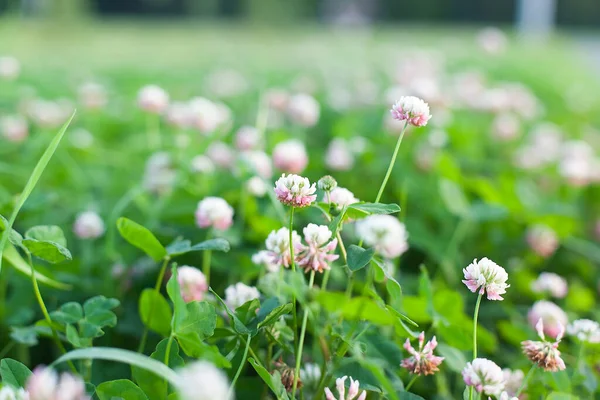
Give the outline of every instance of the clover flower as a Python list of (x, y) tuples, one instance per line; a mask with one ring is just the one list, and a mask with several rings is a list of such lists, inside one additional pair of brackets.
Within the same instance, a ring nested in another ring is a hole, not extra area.
[(544, 333), (552, 338), (556, 338), (563, 329), (563, 327), (567, 325), (568, 321), (568, 316), (559, 306), (549, 301), (541, 300), (533, 304), (532, 308), (528, 311), (528, 321), (532, 327), (537, 327), (539, 319), (543, 320)]
[(225, 289), (225, 297), (224, 301), (230, 309), (235, 309), (239, 307), (245, 303), (251, 300), (256, 299), (260, 297), (260, 293), (257, 288), (246, 285), (239, 281), (236, 285), (231, 285)]
[(577, 337), (580, 341), (590, 343), (600, 343), (600, 325), (598, 322), (587, 319), (580, 319), (574, 321), (567, 326), (567, 332), (569, 335)]
[(103, 221), (97, 213), (93, 211), (86, 211), (78, 214), (74, 223), (73, 227), (73, 231), (78, 238), (83, 239), (95, 239), (103, 235), (105, 231), (105, 226)]
[[(283, 227), (276, 231), (272, 231), (268, 236), (265, 243), (266, 251), (262, 251), (256, 254), (253, 259), (266, 266), (268, 270), (273, 271), (279, 270), (280, 267), (290, 267), (291, 265), (290, 247), (289, 240), (289, 228)], [(295, 253), (301, 244), (301, 239), (296, 231), (292, 231), (292, 246)]]
[(336, 379), (336, 387), (339, 397), (335, 397), (329, 388), (325, 388), (326, 400), (355, 400), (366, 400), (366, 391), (363, 390), (361, 394), (357, 398), (356, 397), (359, 392), (359, 380), (354, 380), (350, 376), (350, 384), (347, 395), (345, 389), (345, 382), (348, 377), (344, 376), (341, 378)]
[(339, 209), (345, 206), (359, 202), (360, 200), (355, 197), (353, 193), (349, 190), (345, 188), (341, 187), (337, 187), (331, 191), (329, 196), (325, 196), (325, 202), (336, 205), (335, 206)]
[(208, 290), (208, 286), (206, 277), (198, 268), (185, 265), (177, 268), (177, 278), (180, 288), (182, 297), (186, 303), (193, 301), (199, 301), (203, 300), (205, 294)]
[(539, 224), (531, 227), (527, 230), (526, 239), (530, 247), (534, 252), (543, 257), (547, 257), (553, 254), (559, 246), (559, 240), (554, 230), (544, 225)]
[(546, 341), (544, 333), (544, 323), (542, 318), (540, 318), (536, 325), (537, 332), (542, 341), (534, 341), (528, 340), (521, 343), (524, 354), (528, 357), (528, 359), (546, 371), (555, 372), (566, 368), (564, 361), (560, 357), (561, 352), (557, 349), (564, 332), (564, 328), (562, 324), (559, 325), (559, 331), (554, 342)]
[(287, 107), (287, 111), (290, 118), (295, 123), (304, 127), (312, 127), (318, 122), (320, 114), (320, 106), (316, 99), (307, 94), (296, 94), (290, 98)]
[(379, 254), (388, 259), (395, 258), (404, 253), (408, 248), (408, 234), (404, 225), (395, 217), (388, 215), (371, 215), (357, 222), (356, 227), (357, 235), (363, 240), (366, 245), (374, 247)]
[(209, 362), (205, 361), (196, 361), (178, 370), (178, 383), (176, 387), (181, 399), (184, 400), (232, 400), (227, 375)]
[(506, 368), (502, 370), (503, 372), (505, 384), (505, 392), (509, 396), (514, 396), (518, 392), (522, 385), (524, 378), (524, 374), (522, 370), (513, 370)]
[(339, 258), (337, 254), (330, 254), (337, 246), (337, 239), (330, 240), (333, 234), (326, 225), (317, 225), (312, 223), (303, 229), (304, 237), (307, 246), (300, 244), (298, 248), (297, 262), (300, 267), (304, 268), (307, 272), (311, 270), (319, 272), (330, 269), (330, 263)]
[(274, 165), (279, 169), (288, 173), (295, 174), (301, 173), (306, 167), (308, 163), (308, 155), (304, 145), (301, 141), (294, 139), (289, 140), (278, 143), (273, 149), (272, 157)]
[(462, 372), (463, 379), (466, 385), (474, 388), (478, 393), (482, 393), (486, 395), (499, 396), (504, 389), (505, 385), (503, 371), (497, 364), (490, 360), (483, 358), (475, 358), (472, 362), (468, 363)]
[(201, 228), (213, 227), (219, 230), (225, 230), (232, 226), (234, 210), (224, 199), (217, 197), (209, 196), (199, 202), (195, 215), (197, 225)]
[(274, 190), (279, 201), (286, 205), (300, 208), (310, 206), (316, 199), (316, 187), (313, 182), (312, 186), (310, 182), (307, 178), (292, 174), (287, 175), (284, 174), (276, 181)]
[(510, 286), (506, 284), (508, 276), (504, 268), (485, 257), (480, 260), (474, 259), (473, 263), (463, 269), (464, 277), (463, 283), (474, 293), (479, 289), (479, 294), (487, 293), (488, 300), (503, 300), (502, 294), (506, 293), (506, 289)]
[(418, 127), (425, 126), (431, 117), (428, 104), (416, 97), (412, 96), (402, 96), (392, 107), (391, 114), (394, 119), (402, 121), (406, 121), (410, 124)]
[(141, 109), (147, 112), (155, 114), (161, 114), (165, 111), (168, 106), (169, 102), (169, 96), (165, 90), (156, 85), (147, 85), (140, 89), (138, 93), (138, 104)]
[(84, 381), (79, 378), (68, 373), (63, 373), (59, 376), (53, 369), (46, 367), (37, 367), (27, 381), (25, 387), (26, 392), (29, 394), (29, 400), (47, 400), (51, 399), (70, 400), (89, 400), (90, 398), (86, 393)]
[(423, 331), (418, 338), (419, 343), (418, 350), (414, 349), (411, 345), (409, 339), (407, 339), (403, 347), (412, 355), (408, 358), (402, 360), (401, 365), (402, 367), (407, 369), (411, 374), (422, 375), (431, 375), (440, 370), (439, 367), (445, 357), (434, 356), (433, 352), (437, 346), (437, 341), (435, 336), (425, 344), (425, 336)]
[(548, 293), (552, 296), (556, 298), (564, 298), (568, 291), (568, 287), (566, 279), (557, 274), (549, 272), (542, 272), (535, 281), (532, 282), (531, 286), (531, 290), (536, 293)]
[(0, 130), (3, 137), (9, 141), (17, 143), (22, 142), (28, 137), (29, 133), (29, 129), (27, 123), (25, 119), (19, 116), (7, 116), (0, 119)]

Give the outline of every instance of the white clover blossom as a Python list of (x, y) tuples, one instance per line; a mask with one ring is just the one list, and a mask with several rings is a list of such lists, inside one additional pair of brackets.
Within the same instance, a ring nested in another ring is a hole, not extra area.
[(559, 245), (559, 240), (555, 231), (546, 225), (539, 224), (532, 226), (528, 229), (526, 238), (527, 242), (531, 248), (533, 250), (539, 255), (543, 257), (548, 257), (555, 252)]
[(533, 304), (532, 308), (528, 311), (528, 321), (532, 327), (536, 327), (541, 318), (543, 321), (544, 333), (552, 338), (556, 338), (561, 332), (568, 322), (568, 316), (559, 306), (549, 301), (541, 300)]
[(196, 173), (209, 174), (213, 173), (215, 170), (215, 166), (212, 160), (208, 157), (204, 155), (196, 155), (191, 161), (191, 170)]
[(265, 152), (256, 150), (254, 151), (246, 151), (240, 154), (240, 158), (242, 162), (249, 166), (252, 172), (265, 179), (270, 179), (273, 174), (273, 170), (272, 166), (271, 159)]
[(547, 293), (556, 298), (563, 298), (567, 295), (568, 289), (568, 285), (566, 279), (557, 274), (550, 272), (542, 272), (535, 281), (532, 282), (531, 286), (531, 290), (536, 293)]
[(595, 321), (587, 319), (580, 319), (574, 321), (567, 326), (567, 332), (569, 335), (577, 337), (580, 341), (590, 343), (600, 343), (600, 324)]
[(165, 90), (156, 85), (147, 85), (140, 89), (138, 96), (138, 104), (141, 109), (147, 112), (157, 114), (161, 114), (165, 111), (168, 106), (169, 102), (169, 96)]
[(247, 180), (245, 184), (246, 190), (252, 195), (257, 197), (261, 197), (265, 196), (269, 188), (267, 183), (261, 177), (257, 176), (253, 176), (253, 177)]
[(74, 223), (73, 227), (73, 231), (78, 238), (83, 239), (95, 239), (103, 235), (105, 231), (105, 225), (102, 219), (96, 212), (92, 211), (86, 211), (78, 214)]
[(27, 392), (21, 388), (17, 389), (4, 385), (0, 390), (0, 400), (29, 400), (29, 396)]
[(29, 130), (27, 122), (23, 117), (18, 116), (5, 116), (0, 119), (0, 130), (4, 138), (12, 142), (18, 143), (23, 141), (27, 138), (29, 134)]
[(225, 289), (225, 302), (229, 308), (234, 310), (250, 300), (257, 299), (261, 296), (257, 288), (246, 285), (242, 282), (236, 283), (238, 284), (231, 285)]
[(13, 80), (18, 77), (21, 70), (21, 66), (19, 61), (15, 57), (9, 56), (0, 56), (0, 79), (9, 80)]
[(209, 196), (199, 202), (195, 215), (197, 225), (201, 228), (213, 227), (218, 230), (227, 230), (233, 223), (233, 218), (234, 210), (225, 200), (219, 197)]
[(312, 127), (318, 122), (320, 114), (320, 106), (317, 100), (310, 95), (301, 93), (294, 95), (289, 99), (287, 111), (291, 120), (297, 124), (306, 127)]
[(514, 396), (518, 392), (521, 387), (523, 383), (524, 378), (524, 374), (522, 370), (513, 370), (507, 368), (503, 369), (505, 385), (505, 392), (509, 396)]
[(354, 165), (354, 155), (347, 141), (340, 138), (334, 138), (329, 144), (325, 156), (325, 165), (332, 170), (339, 171), (349, 171)]
[(325, 388), (326, 400), (354, 400), (356, 397), (356, 400), (366, 400), (366, 391), (363, 390), (359, 396), (359, 385), (360, 385), (358, 380), (354, 380), (350, 376), (350, 384), (347, 395), (346, 393), (345, 382), (348, 377), (344, 375), (343, 377), (336, 379), (336, 387), (339, 397), (335, 397), (329, 388)]
[(143, 181), (144, 187), (149, 191), (161, 195), (169, 192), (172, 188), (176, 179), (176, 172), (173, 166), (171, 156), (166, 152), (157, 152), (150, 156), (146, 163)]
[(300, 370), (300, 377), (302, 382), (305, 387), (316, 387), (321, 379), (322, 374), (321, 369), (319, 365), (315, 363), (305, 363)]
[(353, 193), (349, 190), (345, 188), (341, 187), (337, 187), (330, 191), (329, 196), (325, 195), (324, 201), (328, 203), (333, 204), (339, 209), (352, 204), (359, 202), (360, 200), (355, 197)]
[(402, 96), (392, 107), (391, 114), (394, 119), (402, 121), (406, 121), (410, 124), (418, 127), (427, 125), (427, 123), (431, 117), (429, 106), (423, 100), (413, 96)]
[(208, 134), (214, 131), (223, 123), (225, 118), (227, 118), (223, 113), (227, 111), (220, 109), (219, 105), (203, 97), (194, 97), (187, 104), (189, 116), (189, 125), (203, 134)]
[(277, 197), (283, 204), (299, 208), (311, 205), (316, 199), (316, 187), (315, 183), (311, 184), (307, 178), (292, 174), (287, 175), (284, 174), (276, 181), (274, 190)]
[(366, 245), (374, 247), (379, 254), (386, 258), (396, 258), (405, 252), (408, 248), (408, 234), (404, 225), (395, 217), (388, 215), (371, 215), (357, 222), (356, 227), (357, 235), (363, 240)]
[[(264, 265), (271, 272), (277, 271), (282, 266), (288, 268), (291, 264), (289, 237), (289, 228), (283, 227), (278, 230), (273, 231), (269, 234), (265, 242), (266, 251), (261, 251), (253, 256), (253, 262)], [(292, 245), (295, 254), (301, 243), (301, 239), (296, 231), (292, 231)]]
[(474, 259), (473, 263), (463, 269), (464, 277), (463, 283), (474, 293), (479, 290), (479, 294), (487, 293), (488, 300), (503, 300), (502, 294), (506, 293), (506, 289), (511, 285), (506, 284), (508, 276), (504, 268), (485, 257), (480, 260)]
[(260, 146), (262, 138), (260, 131), (256, 127), (250, 126), (243, 126), (238, 129), (235, 135), (235, 145), (238, 150), (245, 151), (256, 149)]
[(193, 301), (201, 301), (208, 290), (208, 285), (206, 277), (200, 270), (194, 267), (184, 265), (177, 268), (177, 280), (180, 287), (182, 297), (186, 303)]
[(222, 142), (218, 141), (210, 144), (206, 150), (206, 154), (213, 162), (216, 166), (227, 169), (232, 167), (235, 157), (233, 150), (226, 144)]
[(564, 329), (563, 325), (559, 323), (557, 336), (554, 342), (547, 341), (544, 334), (544, 323), (542, 318), (540, 318), (535, 327), (538, 334), (542, 341), (534, 341), (528, 340), (521, 343), (524, 354), (528, 357), (528, 359), (546, 371), (553, 372), (566, 369), (566, 367), (564, 362), (560, 356), (561, 352), (557, 349), (564, 333)]
[(232, 400), (233, 396), (229, 394), (230, 390), (227, 375), (209, 362), (205, 361), (196, 361), (178, 370), (178, 379), (177, 390), (182, 400)]
[(463, 379), (466, 385), (474, 388), (478, 393), (482, 393), (486, 395), (499, 396), (504, 389), (505, 385), (503, 371), (497, 364), (490, 360), (483, 358), (475, 358), (472, 362), (468, 363), (462, 372)]
[(337, 246), (337, 239), (330, 240), (333, 234), (326, 225), (317, 225), (311, 223), (303, 229), (304, 239), (307, 245), (298, 245), (298, 250), (297, 261), (298, 265), (308, 271), (314, 271), (321, 272), (330, 269), (330, 263), (336, 260), (339, 256), (335, 254), (331, 254)]
[(294, 139), (289, 140), (278, 143), (273, 149), (272, 155), (274, 164), (279, 170), (293, 174), (299, 174), (305, 169), (308, 163), (308, 155), (304, 144), (301, 141)]
[(37, 367), (33, 372), (26, 382), (25, 389), (29, 396), (29, 400), (46, 400), (50, 399), (71, 400), (88, 400), (90, 399), (85, 390), (85, 384), (80, 378), (67, 373), (63, 373), (59, 376), (53, 369), (45, 367)]

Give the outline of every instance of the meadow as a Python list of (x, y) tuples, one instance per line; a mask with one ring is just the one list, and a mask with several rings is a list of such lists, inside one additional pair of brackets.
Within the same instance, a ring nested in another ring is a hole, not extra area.
[(600, 361), (599, 289), (600, 239), (600, 152), (599, 81), (566, 34), (545, 43), (529, 42), (494, 29), (407, 27), (403, 28), (331, 29), (316, 26), (271, 28), (168, 21), (55, 22), (0, 20), (0, 301), (0, 399), (69, 400), (389, 399), (394, 400), (441, 399), (596, 399)]

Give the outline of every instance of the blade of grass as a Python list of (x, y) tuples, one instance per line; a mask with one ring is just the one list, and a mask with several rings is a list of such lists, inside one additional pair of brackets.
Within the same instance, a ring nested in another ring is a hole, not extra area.
[(13, 226), (17, 216), (20, 210), (36, 185), (49, 162), (61, 141), (76, 112), (74, 111), (70, 118), (63, 126), (51, 141), (42, 155), (30, 176), (22, 192), (19, 197), (8, 222), (8, 226), (3, 233), (0, 239), (0, 273), (2, 268), (2, 255), (8, 239), (8, 236)]

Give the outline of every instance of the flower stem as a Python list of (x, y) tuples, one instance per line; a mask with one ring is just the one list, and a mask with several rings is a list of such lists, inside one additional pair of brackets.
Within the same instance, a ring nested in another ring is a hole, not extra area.
[(386, 186), (392, 171), (398, 154), (399, 149), (408, 125), (408, 119), (405, 123), (400, 135), (397, 141), (396, 146), (386, 173), (386, 174), (378, 192), (375, 203), (379, 202), (382, 196), (384, 190)]
[(146, 118), (147, 128), (146, 126), (147, 133), (147, 137), (148, 143), (150, 150), (155, 150), (161, 147), (160, 122), (160, 116), (150, 113), (148, 113)]
[[(295, 374), (294, 379), (292, 393), (292, 399), (295, 399), (295, 395), (296, 393), (299, 376), (300, 367), (302, 355), (307, 323), (309, 310), (307, 305), (305, 306), (298, 349), (296, 356), (296, 360), (294, 374)], [(312, 269), (309, 281), (309, 292), (313, 287), (315, 275), (315, 271)]]
[[(33, 263), (31, 255), (27, 250), (26, 254), (30, 265), (31, 273), (32, 284), (35, 296), (38, 302), (39, 306), (46, 321), (50, 328), (52, 333), (53, 339), (58, 347), (62, 354), (66, 354), (67, 352), (59, 337), (57, 332), (55, 329), (50, 316), (48, 312), (37, 283), (36, 272)], [(68, 361), (68, 364), (71, 370), (75, 373), (78, 373), (75, 367), (71, 361)]]
[[(146, 325), (145, 323), (143, 334), (138, 347), (138, 352), (143, 353), (146, 344), (148, 332), (148, 326), (153, 316), (154, 302), (153, 300), (150, 305), (149, 315), (148, 320)], [(160, 292), (160, 286), (163, 281), (167, 266), (170, 259), (168, 256), (163, 259), (163, 263), (159, 272), (155, 285), (154, 289), (156, 292)]]
[(518, 397), (526, 387), (528, 382), (534, 374), (537, 368), (537, 364), (533, 364), (527, 374), (523, 380), (523, 381), (517, 392), (515, 393), (515, 397)]
[(409, 390), (413, 385), (419, 376), (420, 375), (414, 375), (413, 377), (406, 386), (404, 390), (408, 392)]
[(239, 377), (246, 362), (250, 346), (251, 340), (251, 335), (249, 334), (246, 341), (246, 344), (243, 356), (237, 371), (231, 383), (228, 396), (227, 399), (232, 399), (234, 391), (235, 385)]
[[(477, 358), (477, 333), (478, 317), (480, 306), (481, 300), (484, 293), (479, 293), (478, 296), (475, 308), (473, 322), (473, 360)], [(474, 388), (471, 385), (469, 392), (469, 400), (473, 399)]]
[(203, 272), (206, 278), (207, 284), (208, 285), (210, 285), (211, 265), (211, 261), (212, 251), (210, 250), (205, 250), (203, 253)]
[[(291, 272), (295, 274), (296, 270), (295, 265), (295, 254), (293, 246), (293, 224), (294, 210), (296, 209), (292, 206), (290, 211), (289, 226), (289, 242), (290, 262)], [(294, 348), (296, 352), (298, 348), (298, 326), (297, 311), (296, 298), (295, 294), (292, 294), (292, 311), (293, 321), (294, 343)]]

